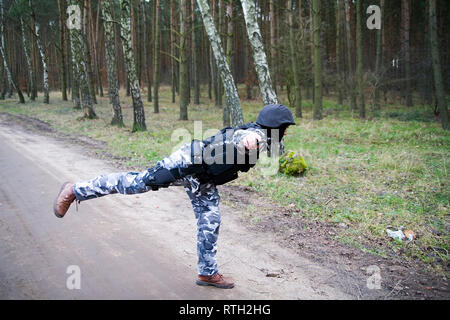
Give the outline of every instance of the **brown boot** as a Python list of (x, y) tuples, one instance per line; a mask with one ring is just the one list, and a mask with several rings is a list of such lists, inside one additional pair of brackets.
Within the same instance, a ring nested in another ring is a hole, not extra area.
[(211, 276), (206, 276), (198, 275), (198, 279), (196, 282), (197, 285), (206, 286), (210, 285), (213, 286), (224, 289), (229, 289), (234, 287), (234, 283), (230, 279), (224, 278), (221, 274), (217, 273), (215, 275)]
[(73, 189), (73, 183), (69, 182), (65, 182), (62, 186), (60, 191), (54, 203), (54, 214), (59, 218), (63, 218), (66, 213), (68, 210), (71, 204), (76, 198)]

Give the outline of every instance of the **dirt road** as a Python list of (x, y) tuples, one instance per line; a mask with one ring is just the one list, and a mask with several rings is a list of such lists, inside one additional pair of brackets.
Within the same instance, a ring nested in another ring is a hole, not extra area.
[[(248, 230), (240, 222), (234, 209), (221, 205), (222, 221), (218, 250), (219, 270), (235, 280), (236, 288), (229, 290), (195, 286), (196, 270), (196, 222), (189, 200), (181, 186), (138, 195), (113, 195), (81, 203), (77, 212), (74, 204), (64, 219), (57, 219), (52, 212), (53, 201), (62, 182), (69, 180), (86, 180), (103, 173), (117, 172), (119, 170), (105, 161), (88, 156), (81, 146), (48, 136), (37, 134), (7, 122), (5, 116), (0, 119), (0, 299), (353, 299), (360, 296), (361, 291), (345, 289), (339, 285), (339, 280), (346, 276), (309, 260), (282, 246), (269, 234), (260, 234)], [(78, 266), (80, 273), (80, 289), (68, 289), (68, 266)], [(376, 296), (385, 296), (385, 290), (377, 290)], [(359, 282), (354, 288), (364, 287), (367, 283)]]

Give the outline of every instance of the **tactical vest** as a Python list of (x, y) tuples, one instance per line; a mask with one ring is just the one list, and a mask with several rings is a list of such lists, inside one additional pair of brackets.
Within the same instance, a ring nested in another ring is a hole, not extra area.
[[(216, 135), (201, 141), (197, 140), (193, 140), (191, 144), (191, 155), (194, 166), (201, 166), (203, 172), (198, 175), (201, 181), (211, 180), (218, 186), (238, 178), (238, 171), (246, 172), (256, 164), (256, 161), (259, 157), (259, 148), (252, 155), (247, 151), (244, 155), (238, 152), (237, 148), (234, 144), (226, 143), (226, 141), (232, 139), (234, 132), (240, 129), (250, 129), (248, 128), (262, 129), (261, 126), (255, 123), (248, 123), (241, 126), (224, 128)], [(231, 156), (229, 152), (233, 153)]]

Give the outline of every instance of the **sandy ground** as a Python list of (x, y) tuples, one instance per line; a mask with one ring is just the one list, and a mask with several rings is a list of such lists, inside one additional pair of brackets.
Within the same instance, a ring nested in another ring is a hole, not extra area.
[[(30, 133), (18, 126), (13, 126), (3, 118), (0, 124), (0, 275), (0, 298), (7, 299), (351, 299), (355, 296), (340, 289), (337, 283), (328, 281), (335, 272), (301, 257), (287, 248), (280, 246), (271, 235), (252, 232), (245, 228), (236, 217), (234, 209), (221, 205), (222, 222), (219, 240), (218, 258), (220, 272), (235, 279), (236, 287), (231, 290), (195, 286), (196, 272), (196, 221), (188, 198), (181, 186), (138, 195), (114, 195), (80, 203), (78, 211), (72, 206), (64, 219), (57, 219), (52, 212), (53, 201), (62, 183), (68, 180), (77, 181), (89, 179), (103, 173), (120, 171), (104, 161), (86, 156), (82, 147), (45, 136)], [(79, 266), (81, 288), (69, 290), (66, 281), (73, 275), (67, 272), (68, 266)]]

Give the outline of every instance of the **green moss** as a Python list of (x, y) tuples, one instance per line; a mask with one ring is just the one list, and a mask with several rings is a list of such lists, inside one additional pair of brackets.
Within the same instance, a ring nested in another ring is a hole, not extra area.
[(284, 155), (280, 157), (279, 164), (279, 171), (284, 174), (291, 176), (303, 175), (308, 168), (308, 166), (305, 161), (303, 157), (298, 153), (293, 151), (287, 151)]

